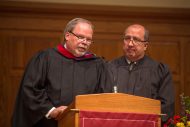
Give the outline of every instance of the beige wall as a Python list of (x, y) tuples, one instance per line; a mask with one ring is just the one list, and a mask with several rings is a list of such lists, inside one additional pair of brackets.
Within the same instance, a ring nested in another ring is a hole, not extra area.
[(87, 4), (104, 5), (111, 5), (128, 6), (134, 6), (151, 7), (158, 7), (181, 8), (190, 8), (190, 0), (3, 0), (6, 1), (26, 1), (39, 2), (43, 2), (60, 3), (68, 3), (83, 4)]

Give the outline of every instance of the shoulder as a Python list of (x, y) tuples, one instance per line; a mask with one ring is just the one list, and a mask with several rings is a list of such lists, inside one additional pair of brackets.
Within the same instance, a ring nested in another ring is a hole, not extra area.
[(164, 74), (170, 73), (170, 70), (168, 65), (162, 62), (161, 62), (154, 60), (151, 58), (147, 56), (145, 57), (146, 61), (145, 59), (145, 64), (149, 65), (152, 69), (152, 70), (157, 72), (157, 73), (161, 75), (166, 75)]
[(145, 55), (141, 61), (140, 59), (140, 63), (142, 60), (142, 62), (145, 66), (156, 67), (159, 65), (159, 62), (146, 55)]
[(169, 69), (168, 65), (165, 63), (154, 60), (151, 58), (147, 56), (146, 57), (145, 59), (147, 59), (147, 61), (149, 64), (154, 66), (162, 70), (165, 69), (163, 70), (168, 69)]
[(159, 63), (158, 68), (158, 73), (161, 75), (166, 75), (171, 74), (170, 70), (168, 65), (163, 63)]
[(50, 57), (55, 54), (55, 52), (53, 48), (49, 48), (47, 49), (38, 51), (37, 53), (33, 55), (29, 62), (33, 62), (37, 61), (41, 62), (39, 61), (45, 61), (49, 60)]
[(114, 66), (125, 65), (126, 63), (125, 58), (126, 57), (122, 56), (120, 57), (119, 57), (110, 61), (109, 62), (110, 65), (116, 65)]
[(99, 57), (97, 57), (92, 60), (91, 61), (90, 59), (91, 63), (93, 63), (99, 66), (106, 66), (107, 65), (107, 61), (103, 58)]
[(82, 61), (86, 62), (89, 61), (87, 62), (98, 63), (105, 63), (107, 61), (103, 58), (95, 55), (93, 56), (95, 57), (88, 59)]

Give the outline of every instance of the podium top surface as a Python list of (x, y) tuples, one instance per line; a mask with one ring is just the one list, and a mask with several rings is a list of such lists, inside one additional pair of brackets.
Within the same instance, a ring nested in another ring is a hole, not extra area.
[(76, 96), (74, 104), (74, 108), (81, 110), (101, 111), (116, 112), (127, 112), (140, 113), (159, 114), (161, 113), (160, 102), (159, 100), (156, 100), (148, 98), (137, 96), (121, 93), (103, 93), (101, 94), (94, 94), (80, 95)]

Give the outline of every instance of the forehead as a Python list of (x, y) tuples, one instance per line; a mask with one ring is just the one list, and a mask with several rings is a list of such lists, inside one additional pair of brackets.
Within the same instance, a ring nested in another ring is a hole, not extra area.
[(93, 31), (91, 24), (83, 22), (80, 22), (76, 24), (74, 28), (74, 30), (82, 30), (80, 29), (92, 30)]
[(144, 35), (145, 30), (143, 26), (139, 25), (133, 25), (129, 26), (125, 31), (125, 34), (139, 34), (142, 35), (140, 34)]

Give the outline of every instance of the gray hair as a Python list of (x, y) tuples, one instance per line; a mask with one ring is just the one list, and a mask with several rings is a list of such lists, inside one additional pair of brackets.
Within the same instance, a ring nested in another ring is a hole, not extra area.
[(149, 42), (149, 32), (144, 26), (144, 40), (148, 42)]
[(88, 20), (81, 18), (75, 18), (73, 19), (67, 23), (66, 27), (65, 27), (64, 31), (63, 35), (64, 33), (64, 42), (65, 40), (65, 34), (68, 32), (72, 32), (75, 27), (78, 23), (86, 23), (90, 25), (93, 31), (94, 27), (93, 24)]

